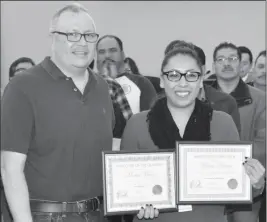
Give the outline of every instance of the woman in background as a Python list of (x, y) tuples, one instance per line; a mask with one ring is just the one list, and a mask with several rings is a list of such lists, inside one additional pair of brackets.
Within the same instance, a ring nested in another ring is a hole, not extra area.
[(132, 73), (132, 74), (141, 75), (137, 66), (135, 62), (132, 58), (128, 57), (127, 58), (126, 57), (124, 61), (125, 65), (125, 72)]

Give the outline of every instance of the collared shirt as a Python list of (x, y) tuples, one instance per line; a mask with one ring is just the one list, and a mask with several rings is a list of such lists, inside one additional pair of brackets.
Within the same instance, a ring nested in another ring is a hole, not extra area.
[[(234, 91), (230, 93), (231, 96), (235, 98), (236, 101), (239, 108), (250, 104), (252, 103), (252, 99), (249, 88), (248, 88), (247, 84), (243, 82), (241, 78), (240, 79), (237, 86)], [(215, 89), (219, 89), (218, 81), (216, 76), (213, 77), (215, 78), (210, 81), (204, 82), (211, 86), (215, 88)]]
[(118, 105), (126, 121), (127, 120), (133, 115), (133, 114), (130, 106), (123, 90), (120, 84), (116, 82), (117, 81), (107, 76), (103, 76), (104, 80), (105, 79), (109, 86), (109, 93), (113, 102)]
[(29, 191), (30, 198), (35, 199), (41, 199), (57, 201), (76, 201), (91, 198), (102, 194), (103, 190), (102, 165), (102, 151), (107, 150), (112, 150), (112, 132), (114, 124), (114, 115), (113, 108), (107, 85), (104, 79), (89, 70), (89, 80), (82, 95), (70, 77), (65, 76), (48, 57), (45, 60), (33, 68), (13, 78), (6, 87), (2, 100), (2, 115), (1, 146), (2, 150), (17, 152), (27, 155), (24, 171)]
[(248, 72), (243, 78), (242, 76), (242, 79), (245, 83), (248, 78), (248, 74), (249, 76)]

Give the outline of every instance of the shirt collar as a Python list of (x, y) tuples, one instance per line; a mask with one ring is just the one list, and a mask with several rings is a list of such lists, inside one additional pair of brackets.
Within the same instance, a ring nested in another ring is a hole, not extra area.
[(251, 96), (248, 85), (240, 78), (239, 82), (237, 86), (233, 92), (229, 94), (232, 96), (237, 99), (251, 98)]
[(248, 79), (248, 72), (242, 79), (244, 82)]
[(48, 74), (54, 78), (56, 80), (61, 79), (65, 79), (68, 77), (62, 73), (62, 72), (55, 64), (51, 59), (50, 57), (46, 57), (41, 64), (42, 67), (46, 70)]
[[(234, 91), (229, 94), (234, 97), (237, 103), (238, 107), (240, 107), (251, 104), (253, 100), (252, 99), (249, 88), (249, 86), (240, 78), (239, 82), (237, 86)], [(217, 75), (214, 80), (213, 82), (212, 80), (211, 86), (215, 88), (215, 89), (219, 89), (218, 81), (217, 80)]]
[[(46, 71), (46, 72), (56, 80), (60, 80), (70, 78), (63, 74), (63, 73), (55, 64), (48, 55), (41, 63), (41, 65)], [(93, 86), (97, 84), (98, 82), (97, 74), (93, 72), (89, 67), (88, 69), (89, 77), (88, 75), (89, 82), (88, 80), (90, 86)]]

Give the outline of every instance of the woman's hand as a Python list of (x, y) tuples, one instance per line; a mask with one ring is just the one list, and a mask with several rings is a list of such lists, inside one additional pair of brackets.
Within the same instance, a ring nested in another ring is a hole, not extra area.
[(145, 208), (145, 209), (142, 207), (137, 215), (138, 219), (140, 219), (140, 220), (144, 218), (145, 219), (153, 219), (158, 217), (159, 216), (159, 212), (158, 209), (154, 208), (153, 205), (149, 205), (147, 204)]
[(247, 175), (249, 176), (252, 186), (256, 189), (260, 189), (264, 188), (265, 184), (265, 171), (266, 171), (262, 164), (256, 159), (248, 158), (247, 157), (244, 163), (243, 162)]

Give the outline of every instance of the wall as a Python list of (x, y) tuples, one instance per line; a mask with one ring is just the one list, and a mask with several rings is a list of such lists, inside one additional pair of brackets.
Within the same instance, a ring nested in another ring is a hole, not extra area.
[[(265, 48), (265, 2), (236, 2), (232, 1), (218, 2), (205, 2), (201, 1), (197, 2), (181, 1), (165, 2), (161, 1), (149, 2), (118, 2), (120, 1), (110, 2), (86, 1), (81, 3), (88, 8), (97, 26), (97, 30), (101, 35), (106, 34), (114, 34), (119, 36), (123, 40), (126, 54), (132, 57), (137, 63), (142, 73), (146, 75), (159, 75), (159, 72), (164, 50), (167, 44), (174, 39), (181, 39), (190, 41), (198, 45), (204, 49), (207, 57), (207, 63), (209, 69), (211, 66), (213, 48), (223, 41), (231, 41), (238, 45), (244, 45), (250, 48), (255, 56), (257, 53)], [(50, 42), (48, 34), (50, 20), (56, 10), (66, 5), (68, 2), (57, 2), (33, 1), (31, 2), (1, 2), (1, 70), (2, 86), (6, 86), (8, 79), (8, 70), (11, 63), (16, 59), (22, 56), (27, 56), (33, 58), (36, 62), (40, 62), (44, 57), (50, 53)]]

